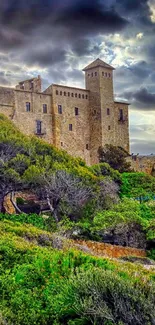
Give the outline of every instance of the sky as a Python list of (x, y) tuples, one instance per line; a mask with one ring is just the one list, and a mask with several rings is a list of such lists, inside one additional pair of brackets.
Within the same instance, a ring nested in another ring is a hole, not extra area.
[(84, 87), (84, 75), (81, 69), (98, 57), (116, 68), (114, 75), (114, 86), (115, 98), (130, 101), (130, 135), (131, 153), (148, 154), (155, 153), (155, 0), (6, 0), (0, 2), (0, 86), (14, 86), (20, 81), (34, 76), (41, 75), (43, 80), (43, 87), (47, 88), (51, 83), (65, 84), (77, 87)]

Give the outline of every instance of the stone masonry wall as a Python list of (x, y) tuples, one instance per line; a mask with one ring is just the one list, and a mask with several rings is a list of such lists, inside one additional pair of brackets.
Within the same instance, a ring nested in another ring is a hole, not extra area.
[(108, 244), (97, 242), (91, 241), (77, 240), (72, 242), (79, 245), (81, 245), (91, 251), (93, 255), (107, 257), (116, 258), (128, 256), (145, 257), (146, 257), (146, 253), (145, 250), (128, 247), (119, 246)]
[(2, 87), (0, 87), (0, 113), (1, 113), (7, 116), (7, 117), (12, 119), (13, 118), (14, 110), (14, 89), (10, 88)]
[[(114, 105), (115, 111), (114, 119), (115, 123), (115, 131), (114, 142), (115, 146), (119, 146), (125, 149), (128, 153), (130, 152), (129, 141), (129, 128), (128, 109), (128, 105), (124, 103), (115, 102), (115, 107)], [(120, 114), (119, 110), (122, 109), (123, 111), (123, 121), (119, 120)]]
[[(90, 164), (90, 154), (89, 150), (90, 144), (89, 116), (89, 92), (85, 90), (62, 86), (57, 85), (53, 85), (52, 90), (53, 105), (54, 121), (53, 130), (55, 142), (56, 147), (66, 150), (67, 152), (75, 157), (80, 157)], [(61, 105), (62, 111), (61, 115), (58, 110), (58, 105)], [(78, 109), (78, 115), (75, 114), (75, 109)], [(69, 130), (69, 125), (72, 125), (72, 130)]]
[[(21, 131), (27, 135), (36, 135), (36, 126), (37, 120), (42, 122), (42, 135), (37, 135), (46, 141), (52, 144), (53, 143), (52, 120), (52, 109), (51, 96), (46, 94), (29, 92), (29, 91), (16, 90), (15, 93), (15, 113), (13, 121)], [(26, 102), (30, 102), (30, 112), (26, 112)], [(47, 113), (43, 113), (43, 104), (47, 104)]]
[[(129, 151), (128, 111), (128, 105), (122, 103), (114, 102), (113, 93), (113, 68), (105, 64), (101, 60), (97, 59), (100, 64), (93, 63), (90, 68), (83, 69), (85, 70), (86, 89), (82, 89), (60, 85), (51, 85), (43, 92), (41, 92), (41, 76), (20, 82), (15, 89), (0, 87), (0, 113), (3, 113), (13, 121), (21, 131), (27, 135), (36, 135), (42, 138), (49, 143), (53, 144), (58, 148), (64, 149), (73, 156), (80, 157), (85, 160), (88, 165), (98, 163), (98, 147), (107, 144), (111, 144), (123, 147), (125, 150)], [(124, 121), (119, 121), (119, 108), (123, 109)], [(36, 134), (36, 127), (41, 121), (41, 130), (40, 134)], [(47, 112), (43, 111), (43, 104), (47, 104)], [(26, 108), (26, 103), (30, 103), (30, 112)], [(58, 112), (58, 105), (61, 105), (62, 113)], [(75, 110), (78, 110), (78, 114), (75, 114)]]
[(155, 176), (155, 157), (154, 155), (146, 156), (142, 156), (134, 155), (127, 158), (127, 160), (131, 163), (131, 167), (134, 171), (139, 172), (144, 172), (153, 176)]

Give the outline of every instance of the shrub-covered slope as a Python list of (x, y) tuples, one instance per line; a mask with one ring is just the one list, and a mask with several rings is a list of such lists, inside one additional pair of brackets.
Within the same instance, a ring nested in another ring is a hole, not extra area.
[(31, 325), (36, 324), (46, 325), (47, 324), (64, 324), (68, 325), (79, 324), (83, 324), (127, 325), (154, 324), (155, 318), (154, 304), (155, 302), (155, 272), (146, 270), (139, 265), (134, 265), (130, 263), (113, 261), (106, 259), (96, 258), (74, 250), (64, 251), (57, 250), (52, 248), (52, 241), (46, 242), (40, 240), (46, 237), (51, 238), (51, 234), (27, 224), (23, 224), (19, 222), (5, 221), (0, 221), (0, 302), (1, 324)]

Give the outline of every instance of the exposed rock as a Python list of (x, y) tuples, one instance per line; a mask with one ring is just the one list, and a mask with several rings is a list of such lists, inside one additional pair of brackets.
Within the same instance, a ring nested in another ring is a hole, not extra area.
[(54, 237), (53, 235), (52, 242), (52, 247), (56, 249), (60, 249), (59, 250), (63, 249), (64, 243), (63, 238), (62, 238), (59, 236), (55, 235)]
[(53, 242), (52, 238), (45, 234), (40, 234), (37, 239), (38, 244), (42, 246), (48, 246), (52, 245), (53, 247)]
[(142, 264), (146, 266), (146, 265), (151, 266), (149, 265), (155, 266), (155, 261), (151, 260), (148, 258), (147, 257), (145, 258), (133, 256), (127, 256), (119, 258), (124, 261), (127, 261), (133, 263), (137, 263)]
[(143, 231), (141, 226), (135, 223), (126, 224), (122, 223), (123, 224), (119, 224), (114, 228), (109, 229), (104, 232), (101, 231), (99, 232), (98, 233), (102, 241), (102, 242), (107, 243), (114, 245), (126, 246), (130, 247), (146, 249), (146, 237), (144, 232)]

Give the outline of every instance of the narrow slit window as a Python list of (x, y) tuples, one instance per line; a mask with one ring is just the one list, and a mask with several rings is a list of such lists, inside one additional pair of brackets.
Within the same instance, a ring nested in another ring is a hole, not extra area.
[(108, 126), (108, 130), (111, 130), (111, 126)]
[(79, 98), (81, 98), (81, 94), (79, 94)]
[(43, 113), (46, 114), (47, 112), (47, 104), (43, 104)]
[(60, 91), (60, 95), (62, 96), (62, 91)]
[(95, 72), (95, 76), (97, 76), (97, 72)]
[(57, 89), (56, 91), (56, 95), (58, 95), (59, 94)]
[(76, 106), (75, 108), (75, 114), (76, 116), (79, 115), (79, 110)]
[(30, 102), (26, 102), (26, 112), (30, 112), (31, 108), (30, 105), (31, 107)]
[(110, 115), (110, 110), (111, 109), (107, 108), (107, 115)]
[(86, 144), (86, 149), (89, 150), (89, 144)]
[(66, 92), (64, 92), (64, 96), (66, 96)]
[(61, 114), (62, 114), (62, 105), (58, 105), (58, 113)]
[(72, 129), (72, 124), (69, 124), (69, 131), (72, 131), (73, 127)]
[(71, 96), (74, 97), (74, 93), (72, 93)]
[(77, 98), (77, 93), (75, 93), (75, 97)]
[(119, 120), (122, 121), (123, 121), (123, 109), (119, 109)]
[(68, 97), (70, 97), (70, 92), (68, 92)]
[(42, 121), (37, 120), (36, 123), (36, 134), (42, 134)]
[(88, 95), (86, 95), (86, 99), (88, 99)]
[(84, 99), (84, 94), (82, 94), (82, 99)]

